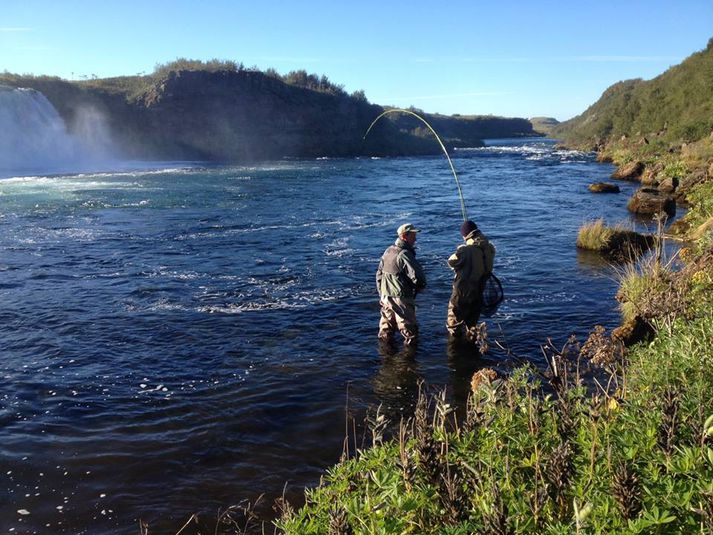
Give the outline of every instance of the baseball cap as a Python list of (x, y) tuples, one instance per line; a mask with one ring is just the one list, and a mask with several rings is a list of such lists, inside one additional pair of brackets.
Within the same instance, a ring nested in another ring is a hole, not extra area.
[(398, 227), (397, 231), (397, 235), (400, 236), (403, 234), (412, 232), (416, 233), (420, 232), (420, 229), (417, 229), (414, 225), (410, 223), (406, 223)]

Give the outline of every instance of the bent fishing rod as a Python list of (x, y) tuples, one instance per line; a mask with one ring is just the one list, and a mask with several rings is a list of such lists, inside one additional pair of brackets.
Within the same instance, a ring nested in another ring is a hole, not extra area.
[(435, 137), (446, 157), (455, 180), (460, 201), (462, 215), (464, 222), (468, 219), (464, 200), (459, 179), (447, 150), (442, 141), (434, 129), (424, 118), (412, 111), (404, 109), (394, 108), (383, 112), (371, 123), (363, 137), (365, 139), (375, 124), (383, 117), (392, 113), (404, 113), (415, 117), (426, 125), (426, 126)]

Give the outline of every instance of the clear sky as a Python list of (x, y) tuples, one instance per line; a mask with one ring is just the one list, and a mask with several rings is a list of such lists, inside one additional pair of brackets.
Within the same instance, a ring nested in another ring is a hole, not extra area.
[(610, 84), (629, 78), (652, 78), (704, 47), (713, 35), (713, 0), (561, 0), (468, 0), (432, 1), (314, 0), (290, 1), (260, 0), (120, 0), (0, 0), (0, 69), (18, 73), (48, 74), (73, 79), (95, 75), (101, 77), (152, 72), (156, 64), (182, 57), (193, 59), (230, 59), (263, 69), (272, 67), (282, 74), (299, 68), (325, 76), (350, 92), (361, 88), (372, 103), (405, 107), (412, 105), (429, 112), (496, 115), (524, 117), (551, 116), (563, 121), (586, 110)]

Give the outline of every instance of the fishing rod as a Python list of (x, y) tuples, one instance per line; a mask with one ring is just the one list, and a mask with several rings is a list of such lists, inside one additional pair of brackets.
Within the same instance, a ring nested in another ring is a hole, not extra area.
[(464, 221), (468, 220), (464, 199), (461, 188), (460, 182), (450, 157), (441, 139), (433, 128), (424, 118), (412, 111), (404, 109), (394, 108), (383, 112), (371, 123), (363, 137), (365, 139), (375, 124), (383, 117), (391, 113), (402, 113), (412, 115), (425, 124), (435, 137), (444, 153), (446, 157), (455, 180), (460, 201), (462, 216)]

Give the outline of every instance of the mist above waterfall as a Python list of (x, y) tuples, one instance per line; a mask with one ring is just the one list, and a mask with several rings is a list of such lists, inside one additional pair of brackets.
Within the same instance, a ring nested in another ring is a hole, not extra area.
[(96, 170), (116, 162), (116, 154), (105, 118), (99, 111), (92, 107), (86, 107), (76, 110), (71, 131), (55, 108), (43, 94), (33, 89), (0, 87), (0, 176), (34, 173), (55, 173)]

